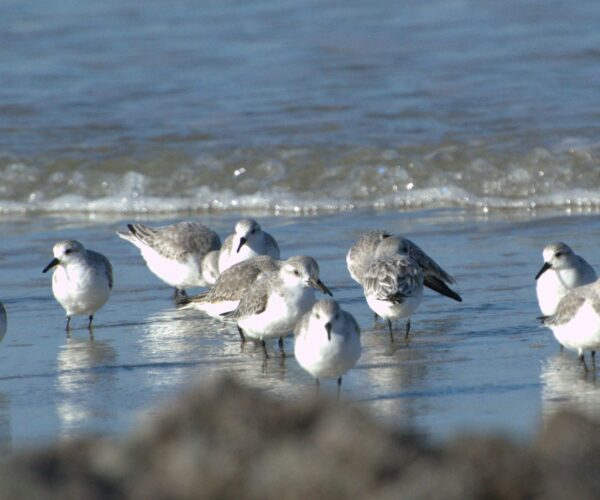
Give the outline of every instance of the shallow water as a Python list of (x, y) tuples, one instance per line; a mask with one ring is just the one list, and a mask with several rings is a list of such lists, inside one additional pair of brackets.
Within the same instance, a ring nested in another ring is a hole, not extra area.
[[(541, 247), (560, 236), (598, 268), (600, 260), (590, 237), (600, 229), (600, 216), (482, 214), (453, 209), (408, 212), (370, 211), (311, 216), (262, 216), (259, 221), (280, 241), (283, 255), (310, 254), (320, 262), (322, 279), (332, 290), (337, 300), (356, 317), (363, 331), (363, 353), (357, 367), (344, 376), (341, 399), (373, 413), (377, 418), (395, 425), (407, 425), (438, 440), (466, 430), (502, 432), (515, 437), (530, 437), (544, 417), (569, 404), (596, 415), (600, 407), (600, 388), (591, 376), (585, 377), (574, 353), (561, 353), (549, 330), (538, 327), (534, 277), (541, 264)], [(197, 312), (175, 310), (171, 298), (172, 291), (149, 272), (137, 250), (113, 234), (127, 221), (62, 218), (1, 219), (0, 280), (9, 317), (9, 330), (0, 347), (0, 440), (5, 450), (81, 433), (123, 434), (188, 384), (216, 373), (228, 373), (279, 398), (296, 398), (314, 392), (314, 382), (290, 356), (283, 362), (274, 354), (263, 369), (261, 349), (249, 344), (241, 347), (235, 328), (207, 319)], [(464, 302), (460, 304), (429, 292), (414, 317), (410, 340), (390, 343), (384, 323), (375, 324), (359, 288), (345, 270), (345, 252), (363, 231), (377, 226), (411, 237), (457, 279)], [(64, 312), (51, 296), (50, 277), (40, 272), (51, 258), (51, 245), (61, 238), (75, 238), (110, 257), (115, 271), (115, 290), (109, 302), (96, 314), (94, 336), (90, 340), (85, 318), (76, 317), (70, 339), (64, 333)], [(238, 214), (224, 214), (200, 219), (224, 236), (230, 231)], [(322, 383), (323, 391), (335, 396), (335, 382)], [(287, 353), (293, 353), (292, 338), (285, 340)], [(172, 221), (164, 219), (146, 221), (155, 225)]]
[[(4, 450), (86, 432), (121, 434), (187, 384), (217, 372), (232, 373), (278, 397), (295, 398), (314, 390), (313, 382), (290, 357), (282, 366), (275, 356), (263, 371), (261, 352), (250, 345), (241, 348), (235, 330), (194, 313), (174, 310), (170, 290), (148, 271), (136, 249), (116, 237), (115, 230), (135, 218), (154, 224), (197, 218), (226, 236), (239, 216), (255, 215), (280, 241), (283, 255), (308, 254), (319, 259), (323, 280), (362, 326), (364, 351), (358, 366), (344, 378), (343, 398), (393, 424), (406, 424), (437, 439), (466, 430), (494, 431), (529, 437), (542, 419), (569, 403), (596, 415), (600, 408), (597, 381), (583, 376), (574, 356), (560, 351), (550, 332), (538, 326), (533, 277), (540, 267), (542, 246), (560, 237), (596, 266), (600, 265), (593, 238), (600, 223), (600, 127), (599, 7), (596, 0), (566, 2), (437, 0), (418, 2), (255, 1), (197, 2), (56, 0), (33, 4), (4, 1), (0, 25), (0, 214), (0, 298), (8, 306), (9, 330), (0, 348), (0, 442)], [(458, 279), (461, 305), (430, 292), (414, 317), (411, 339), (390, 344), (384, 324), (377, 324), (345, 267), (345, 252), (363, 231), (379, 227), (411, 237)], [(80, 317), (70, 338), (65, 337), (63, 311), (52, 298), (49, 276), (40, 272), (50, 259), (53, 242), (71, 237), (111, 257), (117, 282), (110, 302), (98, 313), (93, 340)]]

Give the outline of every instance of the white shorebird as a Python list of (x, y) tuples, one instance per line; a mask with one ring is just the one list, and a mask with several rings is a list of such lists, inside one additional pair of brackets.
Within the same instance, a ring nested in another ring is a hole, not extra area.
[[(178, 307), (185, 309), (197, 309), (214, 318), (224, 319), (223, 315), (234, 311), (238, 306), (240, 301), (262, 272), (278, 272), (282, 263), (268, 256), (258, 256), (242, 261), (227, 269), (218, 277), (213, 287), (207, 291), (191, 297), (185, 297), (178, 300)], [(243, 341), (244, 339), (243, 331), (238, 330)]]
[(361, 348), (360, 329), (355, 319), (350, 313), (343, 311), (337, 302), (332, 299), (324, 299), (315, 303), (310, 311), (304, 315), (295, 328), (295, 358), (302, 367), (315, 378), (318, 391), (320, 384), (320, 379), (327, 378), (337, 379), (337, 395), (339, 399), (343, 375), (356, 364), (361, 355)]
[(588, 371), (584, 356), (584, 351), (591, 351), (593, 365), (595, 368), (595, 351), (600, 348), (600, 280), (593, 281), (593, 283), (577, 287), (568, 292), (559, 302), (554, 314), (540, 318), (543, 325), (549, 327), (560, 344), (570, 350), (577, 351), (580, 361), (583, 365), (585, 370)]
[(91, 332), (94, 313), (105, 304), (109, 297), (113, 286), (113, 278), (112, 267), (108, 259), (100, 253), (90, 250), (86, 250), (82, 244), (75, 240), (65, 240), (56, 243), (53, 248), (54, 259), (43, 269), (44, 273), (53, 268), (52, 287), (53, 293), (56, 299), (66, 311), (67, 321), (65, 330), (69, 331), (71, 318), (74, 315), (87, 315), (89, 319), (88, 327)]
[(212, 279), (215, 255), (210, 255), (211, 251), (219, 250), (221, 243), (219, 236), (215, 232), (203, 225), (192, 222), (182, 222), (175, 224), (155, 228), (140, 224), (128, 224), (128, 231), (117, 231), (118, 236), (138, 247), (150, 271), (166, 283), (175, 288), (175, 296), (185, 295), (185, 289), (189, 287), (204, 287), (210, 285)]
[(268, 357), (265, 339), (280, 337), (280, 350), (283, 346), (282, 337), (292, 331), (299, 318), (310, 309), (316, 300), (314, 289), (320, 290), (324, 293), (331, 295), (330, 291), (319, 279), (319, 266), (313, 258), (305, 256), (295, 256), (284, 261), (276, 272), (262, 272), (241, 299), (238, 306), (234, 311), (224, 314), (226, 318), (234, 320), (246, 336), (260, 341), (266, 358)]
[(548, 316), (554, 314), (560, 300), (572, 289), (596, 281), (597, 275), (593, 268), (581, 257), (573, 252), (569, 246), (561, 241), (544, 246), (543, 252), (544, 263), (535, 277), (536, 281), (536, 293), (540, 309), (543, 315)]
[(279, 247), (275, 239), (268, 233), (263, 231), (259, 223), (252, 219), (241, 219), (236, 223), (233, 234), (229, 235), (225, 240), (221, 248), (219, 258), (219, 270), (221, 274), (228, 268), (237, 263), (252, 257), (260, 255), (267, 255), (275, 259), (280, 259), (280, 253)]
[(423, 272), (424, 286), (461, 303), (462, 297), (447, 286), (456, 283), (454, 279), (416, 244), (407, 238), (392, 235), (385, 231), (372, 231), (363, 235), (349, 250), (346, 257), (347, 266), (350, 274), (355, 281), (364, 286), (364, 274), (376, 256), (378, 248), (382, 245), (387, 248), (386, 252), (389, 256), (392, 253), (407, 255), (413, 259)]
[(422, 301), (424, 277), (421, 267), (409, 256), (405, 254), (399, 254), (393, 251), (393, 245), (388, 248), (380, 245), (376, 252), (376, 257), (366, 269), (363, 277), (364, 285), (364, 294), (369, 307), (378, 315), (386, 320), (389, 328), (390, 340), (394, 340), (393, 333), (392, 320), (406, 319), (405, 339), (409, 334), (411, 325), (410, 318)]

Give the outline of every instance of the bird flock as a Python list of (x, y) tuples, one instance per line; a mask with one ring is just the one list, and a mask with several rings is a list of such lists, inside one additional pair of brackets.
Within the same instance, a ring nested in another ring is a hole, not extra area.
[[(253, 219), (242, 219), (236, 223), (234, 231), (222, 244), (218, 234), (200, 223), (185, 222), (159, 227), (151, 227), (141, 224), (129, 224), (126, 231), (118, 231), (117, 235), (137, 247), (151, 272), (174, 289), (175, 305), (182, 309), (196, 309), (211, 317), (235, 324), (242, 343), (249, 339), (260, 343), (266, 360), (269, 356), (266, 342), (277, 337), (281, 356), (285, 358), (284, 337), (293, 331), (295, 359), (314, 378), (318, 389), (321, 379), (336, 379), (339, 394), (343, 375), (356, 364), (361, 355), (361, 332), (355, 318), (331, 298), (333, 294), (320, 278), (318, 262), (310, 256), (300, 255), (281, 260), (279, 247), (275, 239)], [(381, 318), (387, 323), (390, 339), (394, 343), (394, 321), (405, 320), (404, 338), (409, 338), (411, 317), (422, 301), (424, 286), (459, 303), (462, 297), (451, 287), (457, 283), (449, 274), (417, 245), (409, 239), (383, 231), (371, 231), (362, 235), (346, 254), (346, 263), (350, 275), (363, 289), (366, 302), (377, 318)], [(559, 241), (543, 248), (544, 263), (536, 277), (536, 292), (541, 313), (540, 322), (552, 330), (561, 347), (576, 351), (586, 372), (585, 351), (590, 351), (595, 368), (595, 351), (600, 345), (600, 283), (592, 267), (566, 244)], [(73, 315), (88, 316), (88, 328), (92, 331), (94, 314), (108, 301), (113, 285), (112, 265), (104, 255), (86, 248), (76, 240), (58, 241), (53, 248), (53, 258), (42, 272), (53, 269), (52, 288), (54, 296), (66, 312), (68, 333)], [(0, 333), (6, 330), (6, 312), (0, 303)], [(188, 295), (186, 288), (205, 286), (206, 290), (196, 295)], [(316, 291), (325, 296), (317, 301)]]

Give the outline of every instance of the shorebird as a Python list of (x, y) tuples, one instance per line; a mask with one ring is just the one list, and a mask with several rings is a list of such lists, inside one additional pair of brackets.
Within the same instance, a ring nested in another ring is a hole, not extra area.
[(110, 295), (113, 285), (113, 278), (112, 267), (108, 259), (100, 253), (90, 250), (86, 250), (82, 244), (75, 240), (65, 240), (56, 243), (53, 248), (54, 257), (43, 270), (43, 274), (53, 268), (52, 287), (53, 293), (56, 299), (66, 311), (67, 321), (65, 330), (70, 331), (70, 323), (72, 315), (87, 315), (89, 319), (88, 328), (91, 332), (94, 313), (106, 303)]
[(356, 364), (361, 355), (361, 348), (360, 329), (355, 319), (350, 313), (343, 311), (337, 302), (332, 299), (324, 299), (315, 303), (310, 311), (304, 315), (295, 328), (295, 357), (299, 364), (303, 368), (315, 378), (318, 391), (320, 384), (320, 379), (327, 378), (337, 379), (337, 396), (339, 400), (343, 375)]
[(241, 219), (236, 223), (233, 234), (229, 235), (225, 240), (221, 248), (219, 258), (219, 270), (221, 273), (233, 265), (246, 259), (260, 255), (267, 255), (275, 259), (280, 259), (280, 254), (279, 247), (275, 239), (268, 233), (263, 231), (259, 223), (252, 219)]
[(554, 314), (560, 300), (571, 290), (576, 287), (594, 282), (597, 278), (595, 271), (583, 258), (573, 252), (569, 246), (561, 241), (544, 246), (543, 253), (544, 264), (535, 277), (536, 281), (536, 293), (540, 309), (543, 315), (548, 316)]
[(243, 331), (245, 336), (259, 340), (263, 348), (264, 354), (268, 357), (265, 340), (274, 337), (280, 337), (280, 348), (283, 347), (282, 337), (292, 330), (300, 317), (310, 309), (316, 300), (314, 290), (318, 289), (327, 294), (332, 294), (319, 278), (319, 266), (313, 258), (305, 256), (294, 256), (283, 262), (276, 272), (262, 272), (241, 299), (236, 309), (223, 315), (226, 318), (235, 320), (239, 328)]
[(220, 237), (209, 228), (200, 224), (192, 222), (183, 222), (160, 227), (151, 227), (141, 224), (128, 224), (128, 231), (118, 231), (117, 235), (138, 247), (150, 271), (166, 283), (175, 288), (175, 297), (186, 294), (185, 289), (189, 287), (204, 287), (211, 284), (211, 255), (205, 263), (205, 258), (213, 251), (218, 250), (221, 245)]

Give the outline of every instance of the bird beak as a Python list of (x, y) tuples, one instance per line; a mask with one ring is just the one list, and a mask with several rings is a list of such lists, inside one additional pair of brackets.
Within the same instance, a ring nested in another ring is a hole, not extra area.
[(535, 277), (536, 280), (545, 272), (549, 269), (551, 268), (551, 264), (547, 262), (545, 262)]
[(334, 296), (331, 292), (323, 282), (319, 279), (315, 280), (311, 278), (308, 280), (308, 284), (312, 287), (321, 291), (322, 292), (331, 296)]
[(327, 332), (328, 341), (331, 341), (331, 330), (332, 326), (330, 322), (329, 322), (325, 324), (325, 328)]
[(54, 267), (60, 263), (58, 259), (57, 258), (53, 258), (48, 265), (44, 268), (42, 272), (45, 273), (49, 270)]
[(236, 253), (239, 253), (240, 250), (243, 245), (246, 244), (247, 240), (247, 238), (243, 237), (241, 239), (240, 237), (240, 242), (238, 247), (236, 251)]

